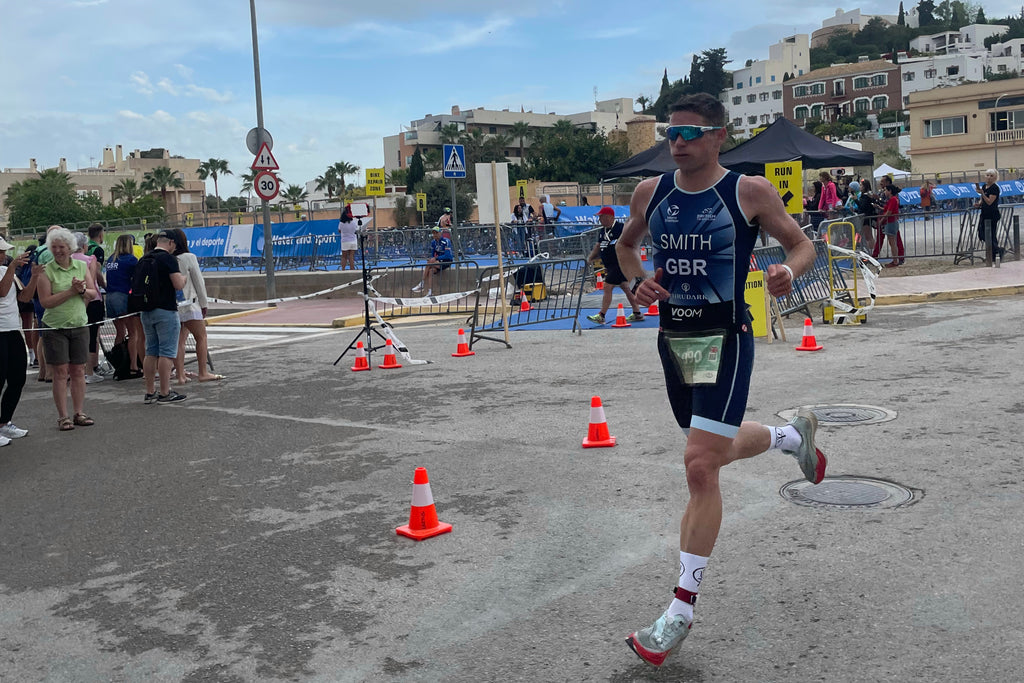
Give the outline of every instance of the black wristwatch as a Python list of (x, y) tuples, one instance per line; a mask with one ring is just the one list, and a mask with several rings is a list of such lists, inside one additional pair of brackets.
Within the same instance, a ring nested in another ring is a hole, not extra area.
[(640, 286), (644, 281), (644, 278), (637, 277), (631, 289), (632, 294), (636, 295), (637, 291)]

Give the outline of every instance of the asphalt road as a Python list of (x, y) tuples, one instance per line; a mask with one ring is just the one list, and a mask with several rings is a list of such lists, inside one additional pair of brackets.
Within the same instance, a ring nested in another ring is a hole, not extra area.
[[(1024, 454), (1019, 340), (1024, 297), (876, 309), (865, 327), (814, 327), (824, 352), (796, 353), (802, 321), (791, 320), (789, 344), (759, 342), (749, 417), (778, 425), (777, 412), (809, 404), (862, 404), (897, 412), (896, 420), (871, 425), (822, 428), (819, 440), (830, 457), (829, 474), (885, 478), (916, 491), (917, 503), (893, 510), (800, 507), (782, 498), (779, 488), (801, 478), (794, 460), (774, 451), (722, 471), (726, 519), (703, 584), (692, 635), (660, 671), (643, 664), (623, 643), (628, 633), (651, 622), (668, 604), (678, 568), (677, 527), (686, 495), (681, 456), (684, 440), (667, 407), (651, 329), (512, 333), (513, 349), (481, 341), (473, 358), (454, 358), (456, 322), (397, 328), (414, 357), (432, 364), (358, 374), (331, 364), (356, 332), (293, 336), (274, 344), (242, 344), (215, 357), (226, 382), (189, 386), (183, 404), (144, 406), (139, 382), (89, 385), (87, 407), (98, 425), (58, 434), (47, 385), (30, 381), (15, 420), (31, 435), (0, 450), (0, 679), (15, 681), (1017, 681), (1024, 662), (1021, 513)], [(427, 467), (439, 516), (454, 532), (418, 543), (394, 534), (408, 519), (415, 467)], [(591, 395), (601, 395), (617, 448), (582, 450)]]

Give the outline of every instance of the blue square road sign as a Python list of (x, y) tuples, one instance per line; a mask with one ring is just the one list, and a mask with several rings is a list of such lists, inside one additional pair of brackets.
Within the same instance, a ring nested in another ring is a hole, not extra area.
[(447, 179), (464, 178), (467, 176), (465, 157), (464, 146), (455, 144), (443, 144), (443, 157), (444, 161), (443, 170), (443, 177)]

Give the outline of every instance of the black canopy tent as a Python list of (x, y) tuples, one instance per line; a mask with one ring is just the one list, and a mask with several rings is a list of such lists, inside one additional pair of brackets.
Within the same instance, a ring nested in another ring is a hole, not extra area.
[[(863, 166), (873, 166), (873, 153), (854, 150), (824, 140), (806, 131), (784, 118), (779, 118), (760, 133), (721, 155), (718, 160), (724, 167), (738, 172), (764, 174), (764, 164), (800, 160), (805, 168), (825, 168)], [(606, 170), (601, 176), (603, 180), (621, 177), (658, 175), (676, 169), (667, 140), (662, 142)]]

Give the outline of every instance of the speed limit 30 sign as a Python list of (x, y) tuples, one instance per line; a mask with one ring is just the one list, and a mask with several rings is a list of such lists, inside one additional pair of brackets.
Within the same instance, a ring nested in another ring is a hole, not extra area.
[(256, 175), (253, 183), (256, 194), (264, 201), (270, 201), (279, 195), (280, 188), (280, 181), (272, 172), (265, 171)]

